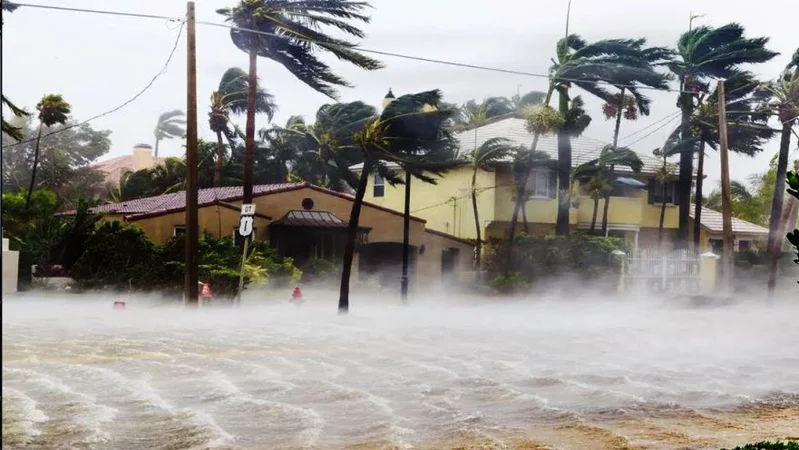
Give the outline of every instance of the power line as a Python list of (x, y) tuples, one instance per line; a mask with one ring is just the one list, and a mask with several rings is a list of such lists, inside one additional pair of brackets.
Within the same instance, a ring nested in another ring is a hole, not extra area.
[(671, 119), (664, 123), (660, 126), (636, 140), (628, 144), (625, 145), (627, 146), (631, 146), (650, 136), (661, 129), (668, 125), (676, 119), (678, 118), (678, 115), (674, 115)]
[[(48, 133), (41, 136), (43, 138), (89, 123), (89, 122), (116, 112), (136, 100), (148, 90), (161, 75), (165, 74), (178, 46), (186, 21), (182, 21), (173, 46), (166, 61), (160, 71), (154, 75), (146, 86), (131, 98), (120, 105), (110, 110), (90, 118), (81, 122), (65, 126), (57, 130)], [(36, 141), (36, 137), (27, 140), (3, 146), (3, 149), (21, 145)]]
[[(531, 77), (549, 79), (549, 75), (545, 74), (471, 64), (423, 57), (367, 48), (327, 43), (323, 43), (327, 47), (334, 47), (350, 51), (356, 50), (360, 52), (449, 66)], [(15, 5), (45, 9), (124, 16), (154, 19), (179, 20), (178, 18), (154, 15), (129, 13), (101, 10), (84, 9), (22, 3), (15, 3)], [(600, 83), (619, 88), (630, 88), (682, 93), (693, 93), (677, 89), (660, 89), (648, 86), (623, 84), (613, 84), (602, 81), (573, 79), (569, 78), (559, 78), (560, 81), (600, 84)], [(284, 39), (286, 36), (254, 29), (244, 28), (226, 24), (206, 21), (196, 21), (196, 24), (224, 28)], [(319, 42), (304, 36), (294, 35), (293, 37), (310, 43), (319, 44)]]
[(648, 129), (661, 123), (666, 120), (672, 119), (676, 116), (681, 114), (681, 112), (677, 111), (661, 118), (649, 125), (638, 130), (623, 137), (619, 138), (620, 141), (626, 140)]

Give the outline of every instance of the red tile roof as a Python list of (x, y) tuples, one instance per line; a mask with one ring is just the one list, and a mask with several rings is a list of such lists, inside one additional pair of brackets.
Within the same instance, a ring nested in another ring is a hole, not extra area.
[[(157, 196), (98, 206), (91, 209), (91, 213), (105, 213), (125, 216), (125, 220), (133, 221), (185, 210), (185, 190), (173, 193)], [(333, 191), (303, 182), (305, 183), (288, 183), (256, 185), (252, 188), (254, 197), (275, 194), (307, 188), (322, 193), (335, 196), (350, 201), (354, 199), (352, 195)], [(200, 189), (198, 193), (198, 206), (201, 207), (243, 200), (243, 188), (239, 186)], [(402, 213), (389, 208), (363, 201), (363, 205), (402, 217)], [(426, 223), (424, 219), (412, 216), (412, 220), (419, 222)]]
[[(121, 176), (126, 170), (134, 170), (133, 155), (124, 155), (93, 164), (92, 163), (91, 167), (105, 173), (105, 179), (109, 182), (118, 183)], [(159, 157), (153, 157), (153, 166), (164, 162), (165, 158)]]

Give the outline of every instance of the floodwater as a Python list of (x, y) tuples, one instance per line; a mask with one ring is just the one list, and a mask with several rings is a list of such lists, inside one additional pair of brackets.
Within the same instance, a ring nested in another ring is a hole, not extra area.
[(300, 308), (282, 302), (244, 302), (241, 308), (206, 308), (194, 311), (133, 300), (126, 311), (111, 310), (111, 300), (73, 296), (5, 298), (3, 302), (2, 349), (2, 439), (4, 449), (446, 449), (657, 449), (718, 448), (764, 439), (799, 439), (799, 307), (740, 305), (697, 309), (640, 299), (608, 301), (437, 301), (433, 298), (404, 307), (371, 298), (353, 298), (351, 315), (336, 316), (335, 295), (305, 294), (311, 299)]

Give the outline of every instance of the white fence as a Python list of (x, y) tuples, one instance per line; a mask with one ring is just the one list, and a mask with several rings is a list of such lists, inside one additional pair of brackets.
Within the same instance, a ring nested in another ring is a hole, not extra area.
[(694, 251), (685, 249), (675, 250), (655, 249), (640, 249), (634, 254), (626, 258), (624, 270), (626, 289), (633, 291), (646, 291), (670, 294), (693, 294), (700, 291), (700, 256)]

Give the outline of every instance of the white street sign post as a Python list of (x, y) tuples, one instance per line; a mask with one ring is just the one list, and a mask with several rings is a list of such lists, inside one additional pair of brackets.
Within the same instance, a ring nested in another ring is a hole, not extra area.
[(243, 204), (241, 210), (241, 216), (238, 230), (244, 241), (241, 265), (240, 270), (240, 276), (238, 290), (235, 302), (237, 307), (240, 305), (241, 297), (243, 291), (245, 262), (246, 260), (249, 244), (249, 238), (253, 232), (253, 228), (255, 209), (255, 204)]

